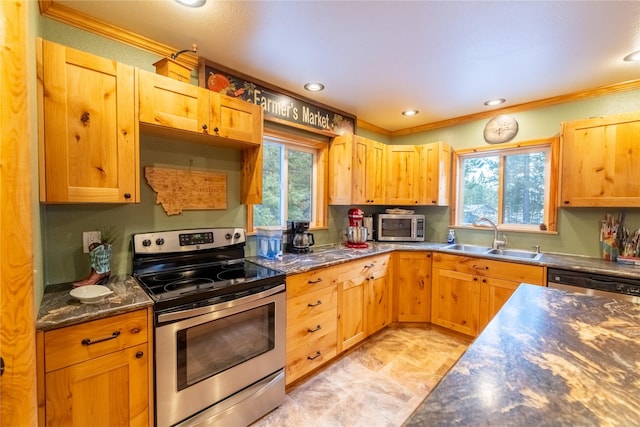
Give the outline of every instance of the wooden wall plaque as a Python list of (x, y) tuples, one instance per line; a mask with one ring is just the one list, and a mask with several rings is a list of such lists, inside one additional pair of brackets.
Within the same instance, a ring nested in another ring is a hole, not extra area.
[(156, 203), (161, 205), (168, 215), (174, 215), (181, 214), (183, 210), (197, 210), (216, 209), (220, 210), (227, 209), (227, 177), (225, 173), (151, 166), (144, 167), (146, 181), (157, 194)]

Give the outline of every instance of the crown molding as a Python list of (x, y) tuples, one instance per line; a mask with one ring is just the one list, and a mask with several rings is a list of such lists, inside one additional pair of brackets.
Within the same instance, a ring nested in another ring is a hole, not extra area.
[(495, 116), (501, 114), (512, 114), (518, 112), (536, 109), (560, 104), (622, 92), (640, 89), (640, 79), (599, 87), (594, 89), (551, 97), (499, 109), (481, 112), (426, 124), (390, 132), (392, 138), (414, 134), (445, 127), (454, 126)]
[[(60, 4), (56, 4), (54, 0), (39, 0), (40, 13), (44, 16), (81, 29), (149, 52), (157, 55), (161, 57), (170, 57), (172, 54), (180, 50), (147, 38), (79, 12)], [(185, 53), (174, 60), (192, 70), (197, 68), (199, 59), (196, 55)]]

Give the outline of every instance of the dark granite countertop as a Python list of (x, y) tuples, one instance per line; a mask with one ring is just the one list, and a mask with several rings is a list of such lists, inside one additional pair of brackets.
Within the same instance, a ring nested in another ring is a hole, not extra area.
[(69, 294), (73, 288), (72, 283), (55, 284), (46, 286), (41, 306), (36, 321), (36, 329), (44, 331), (107, 317), (148, 307), (153, 305), (152, 301), (134, 279), (127, 275), (111, 276), (106, 286), (111, 289), (114, 293), (104, 298), (103, 302), (96, 304), (84, 304)]
[(404, 426), (601, 426), (605, 425), (620, 426), (639, 425), (640, 407), (636, 403), (640, 386), (640, 304), (567, 292), (531, 285), (521, 285), (485, 329), (411, 416)]
[(295, 254), (285, 253), (282, 260), (270, 260), (258, 257), (250, 257), (249, 259), (262, 265), (282, 271), (289, 275), (338, 264), (369, 256), (392, 252), (397, 250), (410, 251), (432, 251), (511, 262), (560, 268), (630, 278), (640, 279), (640, 266), (626, 265), (597, 258), (558, 254), (542, 253), (538, 259), (532, 260), (508, 257), (499, 255), (463, 253), (459, 251), (446, 249), (447, 244), (432, 242), (408, 243), (393, 243), (369, 242), (369, 247), (365, 249), (352, 249), (340, 244), (336, 244), (314, 247), (312, 252), (308, 254)]

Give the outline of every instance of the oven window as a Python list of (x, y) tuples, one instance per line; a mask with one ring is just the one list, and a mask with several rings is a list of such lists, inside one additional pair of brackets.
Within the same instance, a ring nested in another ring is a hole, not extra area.
[(177, 339), (177, 376), (178, 390), (182, 390), (198, 382), (215, 375), (271, 350), (275, 348), (275, 302), (179, 331)]
[(395, 237), (403, 237), (410, 238), (412, 230), (411, 229), (411, 219), (388, 219), (383, 219), (383, 223), (382, 225), (385, 235)]

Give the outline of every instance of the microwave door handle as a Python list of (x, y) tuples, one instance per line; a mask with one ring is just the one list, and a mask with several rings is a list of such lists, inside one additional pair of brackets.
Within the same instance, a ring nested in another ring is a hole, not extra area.
[(213, 305), (163, 314), (158, 315), (158, 322), (161, 323), (182, 320), (201, 315), (206, 314), (225, 309), (232, 308), (239, 305), (248, 303), (271, 296), (284, 291), (286, 286), (282, 284), (262, 292), (250, 295), (229, 301)]

